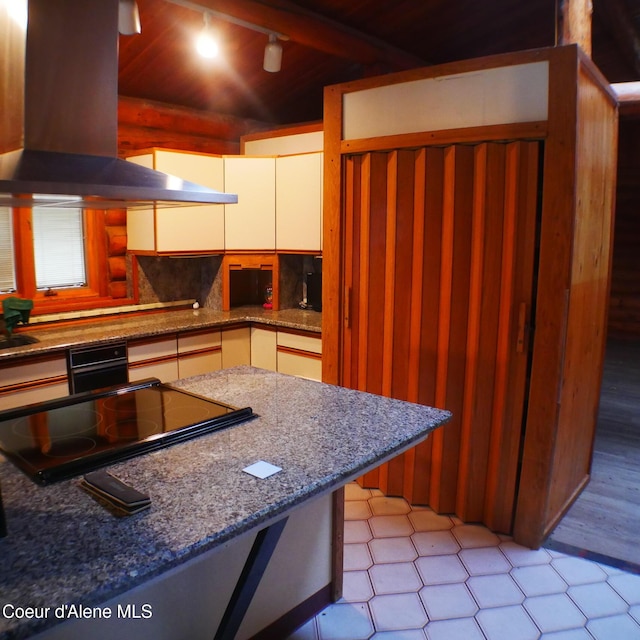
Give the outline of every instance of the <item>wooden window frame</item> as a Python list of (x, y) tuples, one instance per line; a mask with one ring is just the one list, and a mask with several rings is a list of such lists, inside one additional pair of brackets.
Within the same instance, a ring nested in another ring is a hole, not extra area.
[(52, 295), (36, 289), (35, 264), (31, 208), (13, 208), (13, 231), (17, 292), (1, 295), (0, 299), (12, 295), (34, 300), (33, 314), (56, 313), (74, 310), (96, 308), (104, 305), (106, 301), (111, 299), (108, 295), (108, 266), (106, 250), (106, 226), (104, 213), (98, 210), (84, 209), (83, 214), (85, 257), (87, 285), (82, 287), (54, 289)]

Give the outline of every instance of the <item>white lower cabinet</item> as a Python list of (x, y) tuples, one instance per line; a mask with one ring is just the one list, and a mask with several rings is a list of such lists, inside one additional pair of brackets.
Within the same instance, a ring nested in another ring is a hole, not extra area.
[(322, 344), (320, 336), (277, 330), (277, 372), (284, 373), (318, 381), (322, 380)]
[(277, 332), (275, 329), (258, 327), (253, 326), (251, 329), (251, 365), (255, 367), (261, 368), (273, 371), (277, 371)]
[(203, 330), (178, 334), (178, 377), (183, 378), (202, 374), (222, 369), (222, 347), (220, 330)]
[(200, 330), (141, 340), (130, 341), (128, 346), (129, 360), (129, 380), (133, 382), (150, 377), (156, 377), (165, 382), (241, 365), (249, 365), (260, 368), (319, 381), (322, 381), (322, 340), (319, 334), (260, 326), (246, 326), (219, 330)]
[(321, 337), (317, 334), (295, 331), (259, 327), (253, 326), (251, 330), (251, 365), (257, 367), (319, 381), (322, 379), (322, 344)]
[(0, 410), (9, 409), (63, 397), (69, 394), (66, 358), (64, 354), (53, 356), (47, 356), (25, 359), (21, 359), (13, 364), (3, 365), (0, 386)]
[(162, 382), (167, 382), (178, 379), (177, 343), (175, 334), (170, 335), (129, 341), (128, 346), (128, 373), (130, 382), (135, 382), (151, 377), (157, 378)]
[(229, 329), (223, 329), (221, 333), (222, 351), (222, 368), (228, 368), (243, 365), (251, 365), (251, 330), (249, 326)]
[(157, 377), (162, 383), (219, 370), (222, 366), (222, 352), (221, 333), (219, 329), (206, 329), (132, 341), (128, 343), (129, 378), (132, 383), (149, 377)]

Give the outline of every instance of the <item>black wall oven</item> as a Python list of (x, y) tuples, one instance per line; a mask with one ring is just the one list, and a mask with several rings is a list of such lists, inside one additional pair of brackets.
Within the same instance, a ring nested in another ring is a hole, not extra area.
[(127, 357), (126, 342), (117, 342), (106, 345), (69, 349), (67, 353), (67, 360), (69, 380), (69, 389), (71, 394), (100, 389), (128, 382)]

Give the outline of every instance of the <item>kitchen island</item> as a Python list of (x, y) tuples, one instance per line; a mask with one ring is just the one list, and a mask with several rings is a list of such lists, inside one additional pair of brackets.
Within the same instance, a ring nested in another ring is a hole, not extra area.
[[(315, 603), (316, 609), (307, 608), (309, 618), (332, 589), (331, 561), (339, 549), (331, 549), (331, 494), (359, 475), (416, 444), (451, 417), (448, 412), (249, 367), (237, 367), (172, 383), (177, 387), (237, 406), (252, 406), (256, 419), (109, 467), (112, 474), (151, 496), (151, 510), (126, 518), (115, 518), (79, 488), (79, 478), (44, 487), (37, 486), (4, 459), (0, 463), (0, 483), (6, 511), (8, 536), (0, 541), (0, 638), (25, 638), (42, 631), (42, 638), (57, 638), (166, 637), (212, 638), (256, 533), (289, 516), (279, 547), (237, 638), (249, 637), (280, 620), (292, 608)], [(264, 480), (251, 476), (242, 470), (261, 459), (283, 469)], [(181, 608), (182, 587), (189, 584), (196, 586), (188, 611)], [(282, 612), (274, 603), (280, 591), (292, 600)], [(17, 617), (30, 607), (30, 616)], [(298, 585), (309, 584), (310, 594)]]

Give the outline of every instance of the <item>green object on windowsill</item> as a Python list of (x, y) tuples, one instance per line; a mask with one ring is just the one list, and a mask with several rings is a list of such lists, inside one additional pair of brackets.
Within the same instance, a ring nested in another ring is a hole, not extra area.
[(31, 300), (14, 297), (9, 297), (2, 300), (2, 304), (4, 327), (4, 331), (10, 338), (15, 327), (21, 322), (26, 325), (29, 320), (30, 313), (33, 308), (33, 301)]

